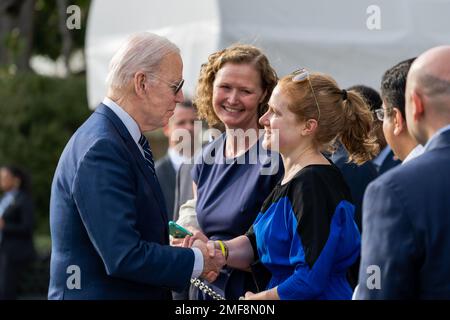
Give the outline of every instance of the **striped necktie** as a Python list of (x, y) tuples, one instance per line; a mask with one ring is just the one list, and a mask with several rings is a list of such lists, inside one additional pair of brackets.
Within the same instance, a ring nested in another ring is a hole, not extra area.
[(141, 135), (140, 140), (139, 138), (139, 143), (143, 149), (145, 161), (147, 165), (150, 169), (154, 176), (155, 174), (155, 170), (153, 157), (148, 140), (147, 139), (144, 135)]

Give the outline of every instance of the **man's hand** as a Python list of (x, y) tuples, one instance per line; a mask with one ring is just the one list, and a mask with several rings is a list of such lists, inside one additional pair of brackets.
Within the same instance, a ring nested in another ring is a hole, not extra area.
[(201, 277), (205, 279), (210, 282), (215, 281), (218, 276), (220, 271), (225, 264), (225, 258), (220, 250), (214, 249), (214, 242), (210, 241), (206, 243), (200, 240), (195, 240), (192, 246), (200, 249), (203, 255), (204, 262), (203, 271)]
[(202, 232), (197, 229), (190, 226), (182, 226), (186, 229), (193, 233), (193, 236), (187, 236), (184, 238), (175, 238), (172, 236), (170, 236), (170, 245), (173, 246), (181, 247), (190, 248), (195, 240), (199, 239), (207, 243), (208, 239)]

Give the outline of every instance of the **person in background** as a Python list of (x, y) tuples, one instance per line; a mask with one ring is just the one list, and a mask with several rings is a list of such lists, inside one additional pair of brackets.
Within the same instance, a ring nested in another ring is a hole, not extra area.
[(174, 206), (175, 200), (176, 178), (178, 170), (183, 163), (189, 162), (195, 151), (194, 148), (194, 123), (197, 118), (195, 109), (190, 101), (185, 101), (176, 105), (173, 116), (170, 119), (168, 124), (163, 129), (164, 135), (168, 138), (169, 146), (167, 154), (155, 163), (155, 170), (166, 202), (168, 216), (168, 220), (173, 220), (175, 211)]
[(383, 106), (376, 111), (378, 119), (383, 122), (383, 130), (387, 141), (394, 153), (403, 163), (407, 162), (423, 153), (423, 146), (417, 143), (414, 137), (411, 136), (408, 131), (408, 126), (406, 122), (405, 107), (405, 92), (407, 75), (411, 65), (416, 58), (412, 58), (401, 62), (386, 71), (382, 77), (381, 90), (383, 101)]
[(20, 277), (27, 266), (35, 257), (35, 251), (33, 243), (34, 211), (33, 203), (30, 192), (30, 181), (24, 171), (17, 167), (13, 166), (2, 166), (0, 169), (0, 187), (3, 194), (0, 199), (0, 300), (13, 300), (17, 298), (17, 291)]
[(450, 66), (450, 45), (433, 48), (420, 55), (412, 64), (407, 76), (405, 96), (405, 112), (408, 131), (416, 141), (424, 146), (424, 153), (401, 166), (395, 168), (375, 180), (368, 186), (364, 200), (363, 217), (362, 251), (358, 290), (355, 295), (357, 299), (450, 299), (450, 235), (449, 231), (450, 221)]

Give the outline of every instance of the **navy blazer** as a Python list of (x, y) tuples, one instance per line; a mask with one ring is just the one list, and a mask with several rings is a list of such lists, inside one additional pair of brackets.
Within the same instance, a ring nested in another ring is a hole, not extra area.
[(401, 160), (395, 158), (394, 152), (391, 150), (384, 160), (381, 165), (378, 169), (378, 175), (380, 175), (401, 164)]
[(332, 162), (339, 168), (344, 178), (350, 189), (352, 197), (353, 203), (355, 206), (355, 221), (360, 231), (362, 231), (362, 205), (364, 193), (369, 183), (373, 181), (378, 175), (375, 165), (370, 160), (361, 165), (356, 165), (358, 164), (348, 162), (349, 158), (347, 152), (343, 146), (339, 144), (339, 147), (331, 158)]
[[(450, 299), (450, 179), (450, 131), (446, 131), (433, 139), (427, 147), (424, 154), (384, 174), (370, 184), (365, 195), (363, 207), (363, 215), (362, 254), (357, 299)], [(377, 286), (377, 270), (379, 266), (379, 286)]]
[(174, 212), (175, 192), (175, 188), (176, 172), (168, 154), (162, 158), (155, 163), (155, 171), (164, 196), (165, 202), (167, 207), (168, 219), (173, 221)]
[[(50, 206), (50, 225), (52, 240), (52, 248), (49, 291), (48, 295), (49, 299), (170, 299), (170, 290), (181, 290), (188, 284), (194, 262), (194, 255), (191, 249), (170, 247), (165, 206), (163, 196), (157, 181), (147, 166), (141, 153), (125, 126), (112, 110), (101, 104), (72, 137), (66, 146), (61, 156), (53, 179)], [(80, 279), (80, 288), (76, 287), (75, 279)]]

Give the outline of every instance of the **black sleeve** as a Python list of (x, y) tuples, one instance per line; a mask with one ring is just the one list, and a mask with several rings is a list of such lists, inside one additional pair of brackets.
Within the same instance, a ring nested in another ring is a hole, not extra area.
[(259, 255), (257, 250), (257, 246), (256, 237), (254, 232), (253, 225), (252, 225), (245, 235), (247, 236), (249, 240), (253, 250), (254, 256), (254, 260), (257, 261), (259, 260)]
[(320, 176), (316, 175), (313, 170), (306, 170), (303, 174), (298, 177), (290, 190), (290, 197), (293, 203), (293, 210), (297, 219), (297, 232), (301, 240), (305, 254), (305, 259), (311, 269), (319, 256), (329, 236), (331, 217), (334, 211), (330, 204), (329, 197), (327, 193), (327, 188)]

